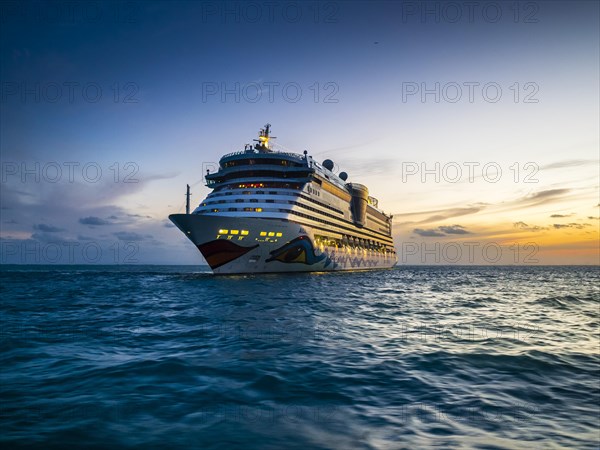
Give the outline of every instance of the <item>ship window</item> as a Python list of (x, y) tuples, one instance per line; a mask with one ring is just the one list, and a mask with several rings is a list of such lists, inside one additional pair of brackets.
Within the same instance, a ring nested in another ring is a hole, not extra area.
[(261, 208), (255, 208), (255, 211), (258, 212), (262, 212), (263, 209)]
[(244, 208), (244, 211), (253, 211), (253, 209), (248, 207)]
[(269, 191), (269, 194), (277, 194), (277, 191)]
[(249, 201), (255, 203), (259, 201), (256, 199), (250, 199)]
[(276, 233), (276, 237), (282, 237), (282, 233), (281, 232), (277, 232), (279, 233)]
[(240, 203), (244, 202), (243, 201), (243, 199), (236, 199), (235, 202)]
[(228, 234), (228, 230), (226, 229), (220, 229), (218, 233), (219, 234)]
[(228, 208), (228, 211), (237, 211), (237, 208)]
[(274, 200), (272, 199), (267, 199), (266, 202), (269, 203), (274, 203)]
[(229, 232), (233, 235), (237, 235), (239, 234), (239, 230), (231, 230), (231, 232)]
[(245, 235), (244, 236), (249, 234), (249, 231), (247, 230), (241, 230), (241, 235)]
[(266, 192), (262, 191), (256, 191), (256, 194), (263, 194)]
[(275, 233), (274, 232), (270, 232), (269, 231), (268, 236), (271, 237), (275, 236)]
[(212, 209), (212, 212), (219, 212), (219, 209)]
[(260, 236), (265, 236), (268, 234), (264, 231), (261, 231), (260, 234)]

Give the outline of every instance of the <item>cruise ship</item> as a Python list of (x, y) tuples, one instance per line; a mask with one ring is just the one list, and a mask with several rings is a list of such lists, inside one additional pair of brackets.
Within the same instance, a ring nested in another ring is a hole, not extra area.
[(274, 150), (270, 133), (271, 124), (267, 124), (260, 132), (255, 144), (247, 144), (243, 150), (227, 154), (220, 159), (218, 170), (205, 176), (206, 186), (213, 190), (190, 214), (190, 189), (188, 184), (186, 214), (173, 214), (168, 217), (199, 250), (215, 274), (227, 274), (354, 270), (390, 268), (398, 262), (392, 236), (392, 216), (384, 213), (378, 206), (378, 200), (370, 195), (367, 186), (349, 181), (346, 172), (334, 173), (334, 164), (329, 158), (320, 163), (313, 159), (306, 151), (302, 154)]

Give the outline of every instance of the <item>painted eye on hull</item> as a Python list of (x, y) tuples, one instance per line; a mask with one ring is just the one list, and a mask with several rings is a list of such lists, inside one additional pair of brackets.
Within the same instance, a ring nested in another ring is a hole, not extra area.
[(326, 255), (315, 255), (314, 248), (309, 238), (305, 236), (300, 236), (281, 247), (271, 252), (271, 257), (265, 262), (278, 261), (286, 263), (301, 263), (311, 265), (326, 259)]
[(273, 258), (276, 260), (287, 263), (296, 262), (306, 263), (306, 252), (304, 248), (300, 246), (297, 246), (286, 251)]

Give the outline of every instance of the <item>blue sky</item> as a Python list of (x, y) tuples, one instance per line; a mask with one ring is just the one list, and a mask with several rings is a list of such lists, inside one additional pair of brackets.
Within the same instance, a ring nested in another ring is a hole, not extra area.
[[(216, 163), (221, 155), (242, 148), (266, 122), (270, 122), (282, 148), (333, 159), (353, 180), (367, 184), (386, 212), (394, 213), (396, 246), (456, 243), (463, 239), (502, 246), (537, 244), (539, 263), (598, 263), (599, 10), (597, 2), (478, 2), (471, 13), (466, 2), (367, 2), (253, 2), (90, 2), (85, 4), (60, 2), (5, 3), (0, 34), (2, 201), (2, 262), (52, 262), (46, 253), (61, 247), (61, 262), (87, 262), (82, 247), (103, 249), (99, 262), (124, 262), (123, 248), (133, 242), (137, 263), (192, 264), (203, 262), (197, 250), (166, 221), (166, 215), (183, 209), (185, 183), (191, 183), (196, 204), (209, 192), (200, 182), (205, 166)], [(484, 165), (502, 172), (495, 183), (481, 173)], [(421, 177), (423, 168), (434, 170), (438, 162), (440, 178)], [(473, 180), (466, 179), (465, 164), (477, 163)], [(456, 165), (464, 171), (458, 183), (449, 179)], [(405, 263), (431, 263), (418, 252)], [(73, 248), (73, 261), (63, 252)], [(66, 173), (73, 167), (73, 182)], [(418, 173), (406, 175), (416, 165)]]

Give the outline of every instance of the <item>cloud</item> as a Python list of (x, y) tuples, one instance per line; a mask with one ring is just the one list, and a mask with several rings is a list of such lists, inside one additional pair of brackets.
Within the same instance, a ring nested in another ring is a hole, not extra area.
[(573, 214), (562, 215), (560, 214), (554, 214), (549, 217), (551, 218), (566, 218), (572, 216)]
[(434, 229), (421, 229), (417, 228), (413, 230), (413, 232), (423, 237), (440, 237), (445, 236), (445, 234), (439, 232)]
[(423, 228), (416, 228), (412, 231), (416, 234), (423, 237), (441, 237), (449, 235), (459, 235), (472, 234), (465, 227), (457, 224), (453, 225), (444, 225), (433, 228), (421, 229)]
[(456, 234), (460, 235), (465, 234), (470, 234), (470, 232), (465, 229), (465, 227), (458, 225), (454, 225), (450, 226), (439, 226), (438, 229), (448, 234)]
[(574, 167), (591, 164), (597, 165), (599, 160), (592, 160), (574, 159), (571, 160), (566, 160), (560, 161), (553, 163), (548, 164), (540, 167), (541, 170), (547, 169), (558, 169), (570, 167)]
[(537, 226), (530, 226), (527, 224), (521, 221), (514, 223), (513, 224), (514, 227), (525, 231), (537, 232), (538, 231), (546, 230), (549, 228)]
[(135, 223), (136, 219), (152, 219), (152, 216), (147, 215), (134, 214), (126, 213), (119, 216), (119, 215), (112, 214), (105, 219), (95, 216), (91, 216), (79, 219), (79, 223), (86, 225), (96, 226), (109, 225), (122, 225)]
[(171, 178), (176, 175), (168, 174), (166, 175), (148, 175), (141, 177), (137, 183), (117, 183), (109, 176), (104, 177), (97, 183), (78, 181), (73, 183), (65, 182), (49, 183), (45, 182), (37, 183), (31, 182), (23, 184), (18, 177), (11, 177), (2, 187), (0, 194), (2, 206), (23, 211), (23, 206), (40, 210), (49, 210), (56, 211), (56, 208), (67, 210), (81, 209), (81, 204), (89, 208), (93, 208), (111, 205), (121, 198), (143, 191), (153, 181)]
[[(178, 260), (169, 255), (189, 251), (188, 263), (199, 257), (193, 253), (194, 247), (189, 248), (189, 241), (180, 247), (178, 243), (168, 246), (179, 236), (163, 226), (163, 218), (148, 218), (154, 215), (153, 210), (131, 202), (130, 195), (145, 191), (150, 182), (167, 177), (140, 177), (139, 183), (115, 183), (110, 173), (97, 183), (68, 182), (66, 175), (61, 182), (54, 183), (44, 182), (36, 183), (30, 176), (27, 183), (22, 183), (20, 177), (10, 177), (0, 188), (1, 225), (4, 238), (9, 237), (16, 247), (30, 243), (32, 248), (41, 248), (45, 245), (59, 244), (65, 257), (57, 262), (73, 262), (67, 257), (71, 251), (61, 245), (68, 243), (80, 245), (74, 252), (76, 261), (81, 260), (81, 246), (91, 242), (102, 243), (103, 247), (103, 263), (114, 263), (110, 250), (115, 241), (125, 243), (122, 239), (144, 240), (148, 245), (143, 254), (147, 261)], [(19, 262), (36, 262), (26, 255), (23, 259), (19, 250), (17, 255), (8, 260)], [(113, 231), (135, 231), (131, 234), (112, 235)], [(166, 246), (159, 250), (154, 241)]]
[(34, 224), (32, 229), (39, 231), (47, 233), (53, 233), (58, 232), (65, 231), (64, 229), (56, 227), (51, 225), (43, 224)]
[[(45, 182), (35, 182), (30, 178), (27, 183), (22, 183), (20, 177), (9, 177), (0, 190), (0, 204), (3, 210), (14, 212), (10, 217), (22, 226), (21, 233), (30, 230), (40, 217), (45, 217), (53, 226), (67, 228), (69, 223), (78, 222), (83, 225), (97, 226), (108, 225), (112, 222), (132, 223), (133, 221), (146, 219), (126, 216), (129, 214), (135, 214), (139, 211), (127, 211), (117, 205), (120, 200), (133, 194), (143, 191), (148, 185), (157, 181), (171, 178), (176, 175), (147, 175), (142, 177), (140, 173), (139, 182), (133, 183), (115, 182), (112, 176), (106, 176), (97, 183), (92, 183), (81, 180), (73, 182), (68, 182), (66, 177), (55, 183)], [(119, 216), (121, 220), (106, 218), (111, 215)]]
[(582, 229), (591, 225), (586, 223), (582, 224), (574, 223), (570, 223), (568, 224), (553, 224), (553, 228), (558, 229), (569, 228)]
[(99, 226), (108, 225), (112, 225), (112, 222), (109, 221), (95, 216), (88, 216), (90, 217), (79, 218), (79, 223), (86, 225)]
[(405, 217), (414, 216), (419, 216), (433, 214), (425, 219), (419, 221), (403, 222), (403, 224), (413, 223), (418, 224), (424, 224), (442, 221), (451, 218), (474, 214), (484, 209), (485, 205), (481, 204), (477, 204), (480, 206), (473, 206), (462, 208), (452, 208), (437, 210), (421, 211), (419, 212), (394, 214), (394, 220)]
[(537, 192), (518, 199), (510, 203), (514, 205), (527, 206), (529, 207), (553, 202), (562, 198), (565, 194), (569, 193), (571, 189), (564, 188), (562, 189), (551, 189)]
[(454, 208), (446, 210), (442, 210), (442, 214), (437, 214), (429, 217), (419, 222), (420, 223), (424, 224), (426, 223), (437, 222), (451, 218), (458, 217), (466, 215), (474, 214), (482, 210), (482, 207), (471, 207), (467, 208)]
[(65, 242), (71, 242), (71, 241), (60, 236), (52, 233), (40, 232), (42, 233), (33, 233), (30, 238), (43, 243), (52, 243), (57, 244)]
[(567, 193), (570, 192), (570, 189), (565, 188), (561, 189), (553, 189), (541, 191), (533, 194), (524, 198), (527, 200), (538, 200), (542, 199), (555, 198)]
[(133, 214), (127, 214), (128, 217), (139, 218), (143, 218), (152, 219), (152, 216), (147, 215)]
[(115, 235), (119, 240), (126, 241), (141, 241), (147, 239), (151, 239), (153, 235), (142, 235), (135, 232), (119, 231), (121, 232), (114, 232), (113, 235)]
[(588, 216), (587, 218), (590, 220), (600, 220), (600, 217)]
[[(454, 218), (459, 217), (476, 214), (482, 211), (489, 212), (513, 211), (518, 208), (529, 208), (535, 206), (553, 202), (562, 201), (566, 198), (565, 194), (572, 192), (572, 189), (564, 188), (558, 189), (548, 189), (537, 192), (518, 198), (497, 204), (481, 203), (471, 203), (465, 207), (460, 207), (404, 213), (398, 213), (394, 214), (394, 220), (395, 224), (404, 226), (432, 224)], [(546, 229), (541, 227), (529, 227), (531, 231)], [(460, 231), (454, 230), (454, 234), (460, 234)]]
[(168, 221), (165, 221), (164, 223), (164, 227), (167, 228), (174, 228), (175, 226), (174, 224)]

